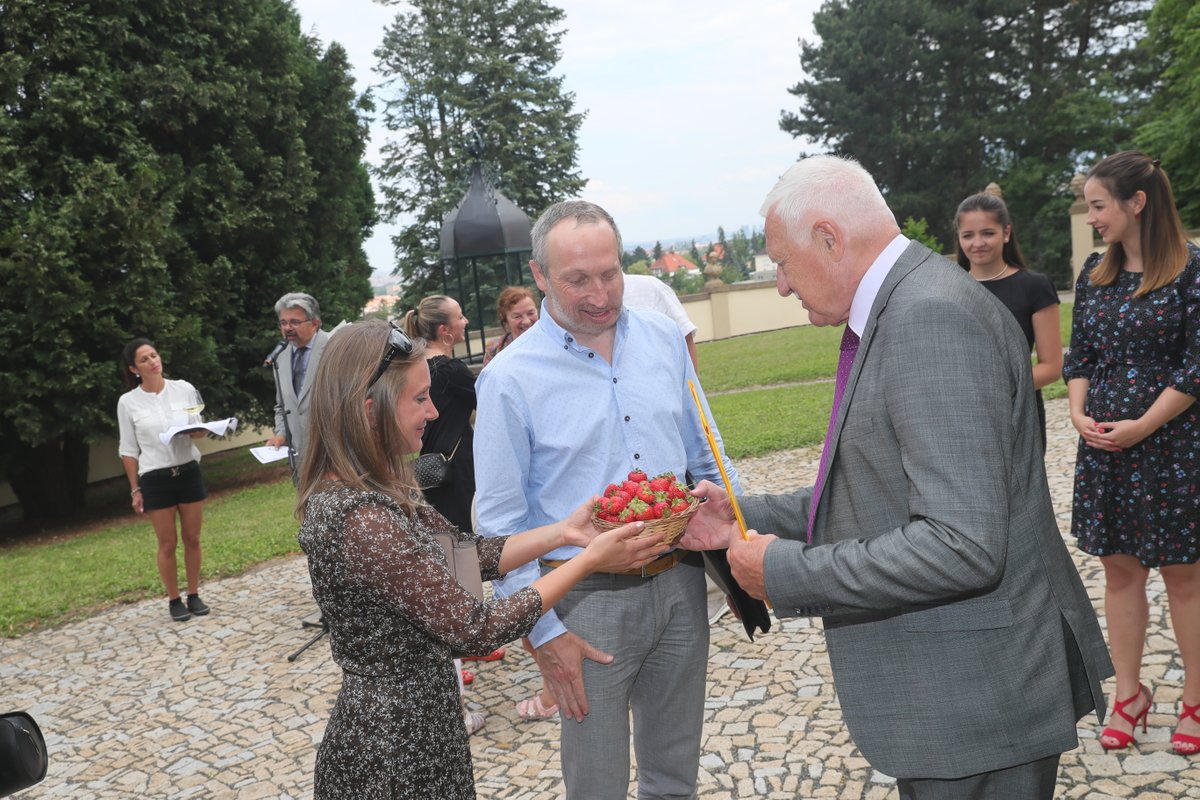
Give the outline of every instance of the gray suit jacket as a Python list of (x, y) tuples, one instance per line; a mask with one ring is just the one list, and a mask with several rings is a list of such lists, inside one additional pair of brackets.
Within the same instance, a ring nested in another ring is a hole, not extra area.
[(1105, 708), (1100, 683), (1113, 672), (1097, 618), (1056, 525), (1044, 469), (1027, 344), (1011, 314), (964, 271), (914, 242), (891, 269), (870, 312), (832, 436), (833, 455), (815, 519), (813, 545), (804, 544), (811, 492), (743, 500), (748, 526), (787, 537), (770, 545), (765, 562), (766, 589), (777, 616), (823, 616), (833, 675), (846, 724), (864, 756), (878, 769), (897, 778), (957, 778), (1025, 763), (1076, 747), (1076, 722), (1094, 708), (1101, 718)]
[[(318, 329), (310, 343), (312, 350), (309, 356), (305, 381), (298, 398), (293, 388), (291, 358), (292, 351), (290, 347), (282, 353), (277, 361), (278, 369), (276, 376), (278, 381), (275, 410), (275, 434), (282, 436), (290, 433), (289, 445), (297, 455), (297, 467), (305, 450), (309, 391), (316, 369), (329, 338), (329, 333)], [(287, 414), (287, 423), (285, 431), (284, 420)]]

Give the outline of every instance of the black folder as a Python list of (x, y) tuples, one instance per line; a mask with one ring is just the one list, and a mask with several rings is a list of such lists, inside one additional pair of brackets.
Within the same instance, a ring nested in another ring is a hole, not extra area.
[(732, 574), (725, 549), (702, 551), (705, 572), (718, 587), (730, 600), (736, 615), (740, 620), (749, 638), (753, 642), (755, 630), (759, 629), (764, 633), (769, 632), (771, 625), (771, 614), (764, 602), (751, 596), (737, 583)]

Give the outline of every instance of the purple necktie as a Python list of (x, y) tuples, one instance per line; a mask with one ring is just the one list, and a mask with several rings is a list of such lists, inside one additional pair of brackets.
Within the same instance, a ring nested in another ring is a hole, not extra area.
[(296, 347), (293, 353), (292, 364), (292, 375), (294, 394), (299, 397), (304, 383), (307, 366), (307, 346)]
[(841, 350), (836, 375), (834, 400), (819, 466), (818, 473), (810, 506), (807, 531), (807, 542), (811, 544), (816, 511), (820, 494), (823, 489), (829, 462), (832, 456), (830, 445), (834, 432), (835, 422), (848, 379), (859, 346), (860, 338), (847, 324), (840, 346)]

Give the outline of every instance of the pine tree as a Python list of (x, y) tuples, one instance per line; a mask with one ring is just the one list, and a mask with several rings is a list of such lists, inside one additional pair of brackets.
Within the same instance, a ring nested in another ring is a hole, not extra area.
[(562, 78), (551, 75), (560, 57), (563, 11), (538, 0), (417, 0), (410, 11), (399, 12), (376, 53), (385, 81), (381, 90), (384, 126), (396, 136), (382, 147), (383, 163), (379, 171), (385, 219), (405, 221), (399, 233), (393, 237), (398, 273), (405, 284), (404, 302), (410, 306), (426, 294), (442, 291), (439, 236), (442, 219), (463, 198), (473, 158), (465, 150), (469, 135), (477, 133), (483, 144), (483, 159), (495, 187), (533, 218), (555, 201), (579, 194), (585, 183), (577, 171), (577, 134), (584, 115), (574, 111), (574, 95), (562, 89)]

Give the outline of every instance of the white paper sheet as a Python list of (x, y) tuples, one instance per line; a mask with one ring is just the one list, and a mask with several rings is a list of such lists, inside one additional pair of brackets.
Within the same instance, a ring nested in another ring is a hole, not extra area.
[(200, 423), (193, 423), (171, 427), (166, 431), (160, 434), (160, 439), (163, 444), (168, 444), (175, 435), (197, 431), (204, 430), (216, 436), (221, 437), (236, 430), (237, 418), (228, 418), (222, 420)]
[(273, 447), (265, 446), (252, 447), (248, 449), (260, 463), (265, 464), (288, 458), (288, 449), (286, 446), (280, 447)]

